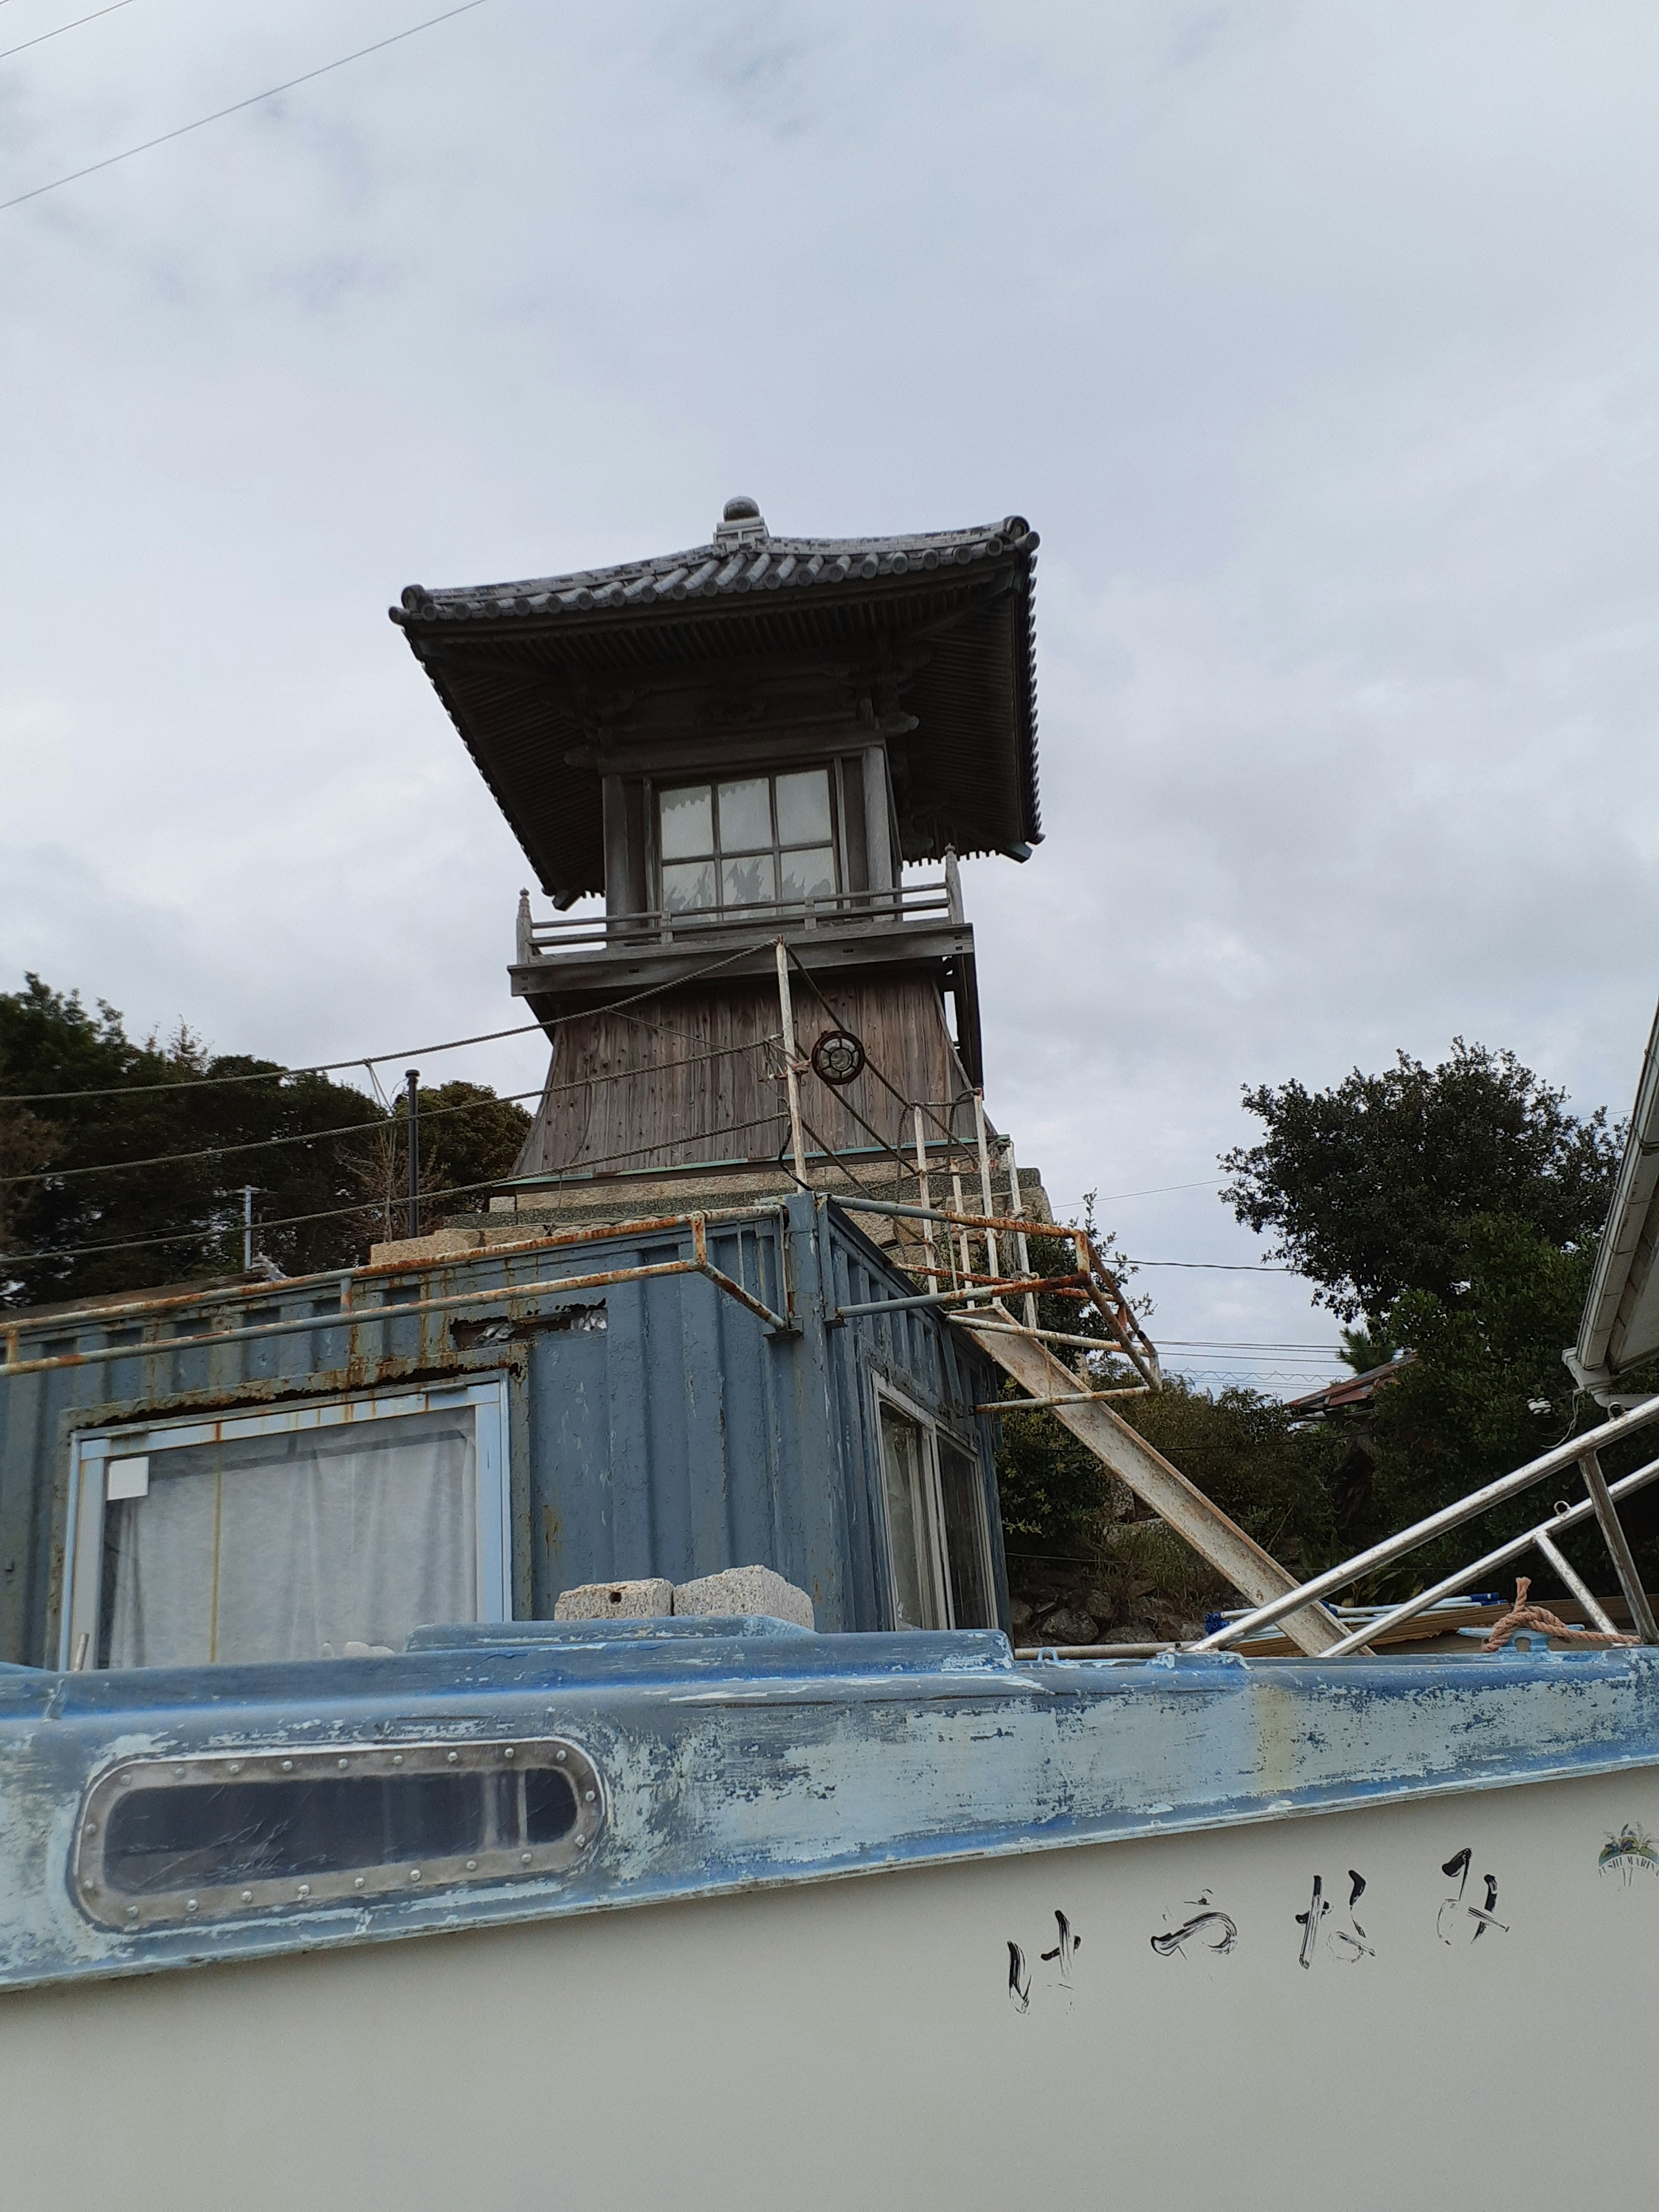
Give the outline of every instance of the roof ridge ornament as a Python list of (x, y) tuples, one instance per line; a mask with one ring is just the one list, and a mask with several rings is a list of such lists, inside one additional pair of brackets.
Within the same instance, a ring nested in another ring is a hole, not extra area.
[(726, 501), (721, 520), (714, 532), (713, 542), (717, 548), (731, 549), (766, 543), (769, 533), (755, 498), (740, 494)]

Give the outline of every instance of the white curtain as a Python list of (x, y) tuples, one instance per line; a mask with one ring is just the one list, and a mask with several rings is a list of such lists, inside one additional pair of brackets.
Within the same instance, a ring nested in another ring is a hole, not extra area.
[(237, 1438), (151, 1455), (149, 1494), (106, 1508), (105, 1592), (108, 1666), (137, 1667), (345, 1656), (348, 1645), (399, 1651), (414, 1626), (477, 1618), (477, 1476), (473, 1408), (362, 1420), (332, 1428)]

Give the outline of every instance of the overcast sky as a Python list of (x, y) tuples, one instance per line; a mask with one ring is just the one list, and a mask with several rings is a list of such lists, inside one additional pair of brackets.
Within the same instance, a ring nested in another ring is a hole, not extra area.
[[(789, 533), (929, 530), (1025, 514), (1042, 534), (1037, 603), (1044, 843), (1027, 867), (985, 860), (965, 872), (981, 954), (990, 1108), (1066, 1209), (1097, 1188), (1103, 1213), (1132, 1255), (1240, 1263), (1260, 1251), (1214, 1197), (1217, 1152), (1250, 1136), (1239, 1086), (1442, 1054), (1454, 1034), (1514, 1048), (1583, 1105), (1627, 1106), (1656, 987), (1656, 516), (1659, 516), (1659, 15), (1650, 4), (1148, 1), (569, 6), (495, 1), (270, 102), (0, 215), (5, 458), (0, 514), (0, 988), (32, 968), (149, 1026), (186, 1019), (220, 1048), (305, 1060), (411, 1045), (512, 1021), (504, 973), (524, 861), (385, 610), (401, 588), (531, 576), (697, 543), (738, 489)], [(285, 0), (255, 15), (189, 0), (140, 0), (0, 64), (0, 198), (8, 198), (420, 21), (421, 0)], [(1285, 1275), (1147, 1270), (1155, 1335), (1176, 1346), (1329, 1344), (1334, 1327)], [(1327, 1359), (1175, 1349), (1170, 1364), (1307, 1388)], [(533, 1038), (426, 1065), (521, 1090), (541, 1079)], [(1, 47), (84, 13), (64, 0), (0, 0)]]

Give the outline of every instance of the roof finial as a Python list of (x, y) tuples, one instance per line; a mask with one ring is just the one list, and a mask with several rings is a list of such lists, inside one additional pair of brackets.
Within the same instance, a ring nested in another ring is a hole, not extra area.
[(763, 542), (769, 534), (757, 501), (750, 495), (739, 495), (726, 500), (721, 520), (714, 534), (714, 543), (718, 546), (733, 546)]

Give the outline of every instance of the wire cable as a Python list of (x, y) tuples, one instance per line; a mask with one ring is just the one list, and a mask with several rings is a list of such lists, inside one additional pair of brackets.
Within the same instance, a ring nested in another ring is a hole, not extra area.
[[(180, 1164), (258, 1150), (323, 1142), (337, 1138), (394, 1130), (398, 1126), (394, 1108), (374, 1121), (242, 1142), (213, 1145), (173, 1155), (54, 1169), (50, 1166), (0, 1179), (0, 1187), (60, 1182), (70, 1177), (110, 1174)], [(644, 1074), (655, 1075), (765, 1048), (774, 1039), (763, 1039), (687, 1055), (647, 1068), (608, 1071), (514, 1094), (494, 1094), (447, 1106), (422, 1106), (418, 1110), (421, 1123), (532, 1098), (541, 1100)]]
[(132, 0), (112, 0), (110, 4), (70, 22), (22, 42), (10, 49), (0, 50), (0, 62), (12, 57), (125, 7), (132, 4)]
[(197, 1078), (147, 1085), (118, 1085), (47, 1093), (0, 1092), (9, 1103), (27, 1105), (92, 1098), (161, 1094), (271, 1081), (410, 1060), (501, 1039), (560, 1028), (572, 1022), (619, 1012), (725, 969), (748, 954), (745, 948), (719, 961), (708, 963), (671, 983), (659, 984), (592, 1009), (467, 1037), (374, 1055), (360, 1054), (335, 1062), (301, 1066), (272, 1068), (240, 1075)]
[(412, 37), (487, 3), (487, 0), (463, 0), (461, 4), (285, 82), (55, 179), (0, 202), (1, 213), (235, 114)]
[[(246, 1224), (240, 1214), (215, 1227), (210, 1222), (163, 1235), (94, 1244), (76, 1244), (35, 1253), (0, 1253), (0, 1265), (20, 1266), (61, 1261), (82, 1256), (204, 1241), (225, 1235), (240, 1236)], [(368, 1194), (353, 1203), (292, 1216), (258, 1220), (252, 1225), (258, 1232), (326, 1220), (368, 1216), (406, 1205), (406, 1198), (399, 1193), (388, 1199)], [(540, 1189), (555, 1190), (596, 1181), (600, 1171), (665, 1147), (653, 1144), (588, 1162), (575, 1172), (556, 1171), (535, 1180)], [(498, 1191), (512, 1179), (496, 1176), (478, 1182), (447, 1187), (421, 1194), (423, 1204), (482, 1191)], [(785, 1118), (781, 1106), (769, 1114), (702, 1134), (704, 1139), (769, 1126)]]

